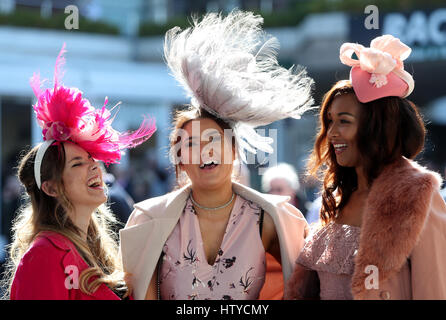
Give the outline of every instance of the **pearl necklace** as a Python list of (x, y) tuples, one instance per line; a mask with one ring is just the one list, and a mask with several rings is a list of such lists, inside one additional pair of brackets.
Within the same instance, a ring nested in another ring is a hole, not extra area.
[(226, 207), (232, 202), (235, 196), (235, 194), (233, 191), (231, 199), (226, 203), (220, 206), (216, 207), (206, 207), (199, 204), (193, 199), (192, 194), (190, 196), (192, 203), (199, 208), (203, 209), (204, 210), (214, 211), (225, 208)]

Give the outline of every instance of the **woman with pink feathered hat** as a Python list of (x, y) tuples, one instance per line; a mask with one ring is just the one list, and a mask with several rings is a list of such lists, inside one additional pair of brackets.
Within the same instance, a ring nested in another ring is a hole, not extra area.
[[(309, 164), (310, 172), (314, 175), (322, 173), (323, 187), (322, 191), (321, 226), (312, 230), (296, 263), (294, 273), (286, 286), (285, 299), (446, 299), (446, 205), (439, 192), (441, 184), (441, 176), (424, 168), (413, 160), (423, 149), (426, 130), (422, 118), (415, 105), (406, 98), (414, 88), (414, 80), (404, 69), (403, 61), (410, 55), (411, 49), (391, 35), (384, 35), (373, 40), (369, 49), (358, 44), (346, 43), (340, 48), (340, 58), (343, 63), (352, 67), (349, 80), (338, 81), (324, 96), (320, 112), (320, 128)], [(358, 59), (351, 58), (354, 51)]]
[(19, 211), (13, 225), (13, 241), (9, 248), (9, 258), (3, 283), (6, 288), (6, 296), (12, 300), (118, 300), (129, 296), (129, 291), (125, 285), (115, 236), (109, 226), (116, 221), (110, 211), (103, 205), (107, 199), (105, 186), (98, 160), (107, 164), (119, 162), (123, 150), (134, 147), (150, 138), (156, 129), (154, 122), (145, 120), (137, 131), (120, 133), (111, 127), (113, 118), (105, 106), (96, 110), (77, 88), (69, 88), (62, 84), (62, 67), (64, 63), (64, 45), (56, 61), (53, 87), (42, 91), (40, 77), (36, 74), (31, 79), (31, 86), (38, 100), (33, 107), (45, 141), (30, 149), (20, 161), (17, 176), (26, 191), (27, 202)]

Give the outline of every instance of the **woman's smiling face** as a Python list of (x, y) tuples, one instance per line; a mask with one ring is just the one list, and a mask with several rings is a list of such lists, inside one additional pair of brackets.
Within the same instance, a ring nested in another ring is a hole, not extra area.
[(333, 148), (336, 155), (336, 160), (339, 165), (345, 167), (356, 167), (360, 166), (360, 154), (357, 145), (357, 139), (356, 139), (359, 123), (359, 119), (361, 110), (361, 106), (354, 94), (348, 93), (350, 94), (342, 94), (334, 98), (334, 99), (327, 111), (327, 135), (329, 146), (329, 148)]
[(182, 140), (181, 149), (181, 169), (185, 171), (190, 179), (194, 187), (210, 189), (219, 187), (222, 183), (226, 183), (230, 182), (232, 177), (233, 163), (235, 155), (233, 146), (231, 141), (233, 137), (225, 137), (225, 132), (214, 120), (207, 118), (203, 118), (190, 121), (183, 128), (187, 134), (185, 139)]
[(81, 206), (86, 206), (97, 207), (107, 200), (104, 190), (104, 185), (101, 170), (98, 163), (83, 149), (75, 144), (71, 143), (64, 143), (65, 155), (65, 165), (62, 176), (62, 179), (64, 186), (65, 195), (74, 207)]

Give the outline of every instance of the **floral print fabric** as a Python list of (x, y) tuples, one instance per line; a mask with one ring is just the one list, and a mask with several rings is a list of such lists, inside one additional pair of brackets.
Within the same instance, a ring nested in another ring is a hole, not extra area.
[(159, 281), (161, 298), (173, 300), (236, 300), (257, 299), (264, 282), (266, 268), (265, 261), (265, 251), (259, 233), (259, 227), (260, 207), (252, 202), (237, 195), (219, 251), (213, 265), (209, 265), (206, 259), (198, 219), (190, 198), (187, 200), (185, 208), (178, 223), (164, 245), (162, 262)]

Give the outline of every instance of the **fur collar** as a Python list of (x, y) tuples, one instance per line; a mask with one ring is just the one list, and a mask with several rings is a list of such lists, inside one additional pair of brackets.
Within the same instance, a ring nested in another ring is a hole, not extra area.
[(368, 195), (362, 224), (358, 254), (355, 259), (355, 268), (352, 280), (352, 292), (355, 299), (361, 299), (365, 293), (365, 280), (368, 275), (365, 271), (366, 266), (373, 265), (379, 269), (379, 282), (384, 281), (399, 271), (410, 255), (419, 237), (428, 213), (434, 191), (439, 190), (441, 183), (441, 178), (439, 174), (430, 171), (422, 167), (413, 161), (404, 158), (384, 168), (381, 174), (375, 179)]

